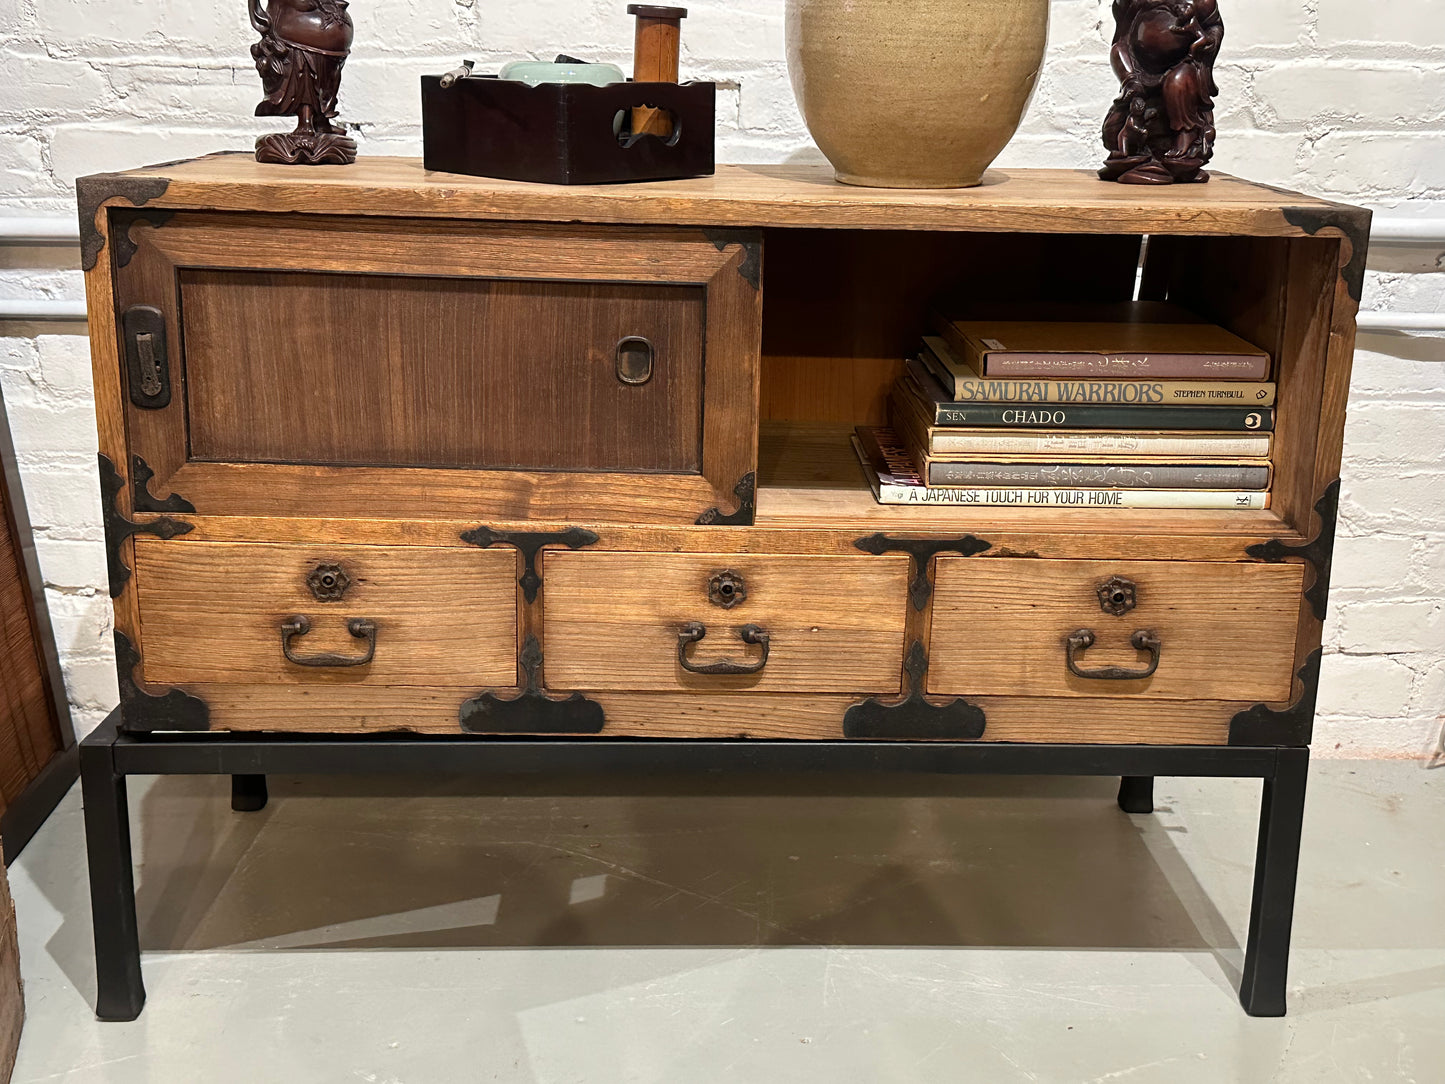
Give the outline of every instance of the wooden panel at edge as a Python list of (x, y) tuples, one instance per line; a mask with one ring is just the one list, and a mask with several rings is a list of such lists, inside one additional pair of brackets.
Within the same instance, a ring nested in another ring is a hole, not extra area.
[[(0, 809), (19, 796), (61, 746), (49, 685), (32, 615), (31, 587), (19, 547), (22, 540), (11, 537), (12, 522), (3, 480), (0, 476)], [(0, 431), (0, 452), (9, 447), (6, 434)]]
[[(210, 704), (213, 729), (242, 731), (277, 730), (316, 733), (358, 733), (398, 730), (459, 735), (458, 708), (469, 694), (457, 689), (425, 688), (270, 687), (221, 685), (190, 685), (189, 689)], [(724, 693), (706, 697), (683, 693), (590, 693), (586, 694), (603, 705), (607, 721), (601, 737), (841, 740), (843, 714), (860, 696)], [(983, 741), (1072, 742), (1095, 744), (1225, 744), (1231, 717), (1248, 706), (1242, 703), (1014, 698), (980, 698), (988, 719)]]

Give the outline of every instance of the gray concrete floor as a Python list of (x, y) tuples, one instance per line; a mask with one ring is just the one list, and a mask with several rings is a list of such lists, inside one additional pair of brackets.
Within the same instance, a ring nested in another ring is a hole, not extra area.
[(1445, 1081), (1445, 774), (1408, 762), (1317, 762), (1311, 775), (1288, 1019), (1249, 1020), (1234, 999), (1251, 881), (1258, 782), (1160, 779), (1155, 816), (1127, 817), (1113, 806), (1114, 781), (1081, 779), (775, 780), (771, 785), (649, 777), (612, 796), (535, 784), (506, 797), (468, 780), (275, 778), (265, 812), (232, 814), (225, 778), (132, 780), (139, 914), (149, 1005), (135, 1024), (97, 1024), (78, 787), (12, 868), (29, 1012), (15, 1082), (411, 1082), (1015, 1081)]

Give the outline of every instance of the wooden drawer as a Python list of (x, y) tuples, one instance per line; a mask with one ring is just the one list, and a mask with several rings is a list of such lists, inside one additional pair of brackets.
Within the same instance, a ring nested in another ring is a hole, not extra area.
[[(772, 556), (708, 554), (638, 554), (550, 551), (545, 553), (546, 669), (549, 687), (556, 689), (712, 692), (723, 691), (889, 692), (900, 689), (908, 568), (907, 557)], [(727, 662), (753, 667), (762, 661), (762, 644), (744, 644), (741, 633), (750, 624), (767, 633), (767, 662), (751, 674), (708, 674), (688, 671), (678, 657), (683, 648), (689, 665), (702, 667)], [(709, 596), (726, 600), (726, 582), (709, 587), (723, 572), (732, 572), (746, 598), (726, 608)], [(705, 636), (694, 640), (683, 631), (691, 622), (705, 626)]]
[[(515, 555), (513, 550), (167, 542), (140, 538), (135, 550), (144, 680), (161, 685), (195, 683), (342, 684), (486, 687), (514, 685), (517, 649)], [(303, 660), (329, 654), (348, 661), (365, 656), (371, 636), (351, 634), (347, 625), (354, 620), (370, 621), (375, 627), (375, 656), (365, 665), (303, 665), (287, 660), (285, 651)], [(320, 601), (307, 582), (319, 566), (339, 566), (348, 582), (339, 600)], [(310, 631), (293, 633), (283, 649), (283, 625), (296, 615), (307, 619)]]
[[(941, 557), (937, 562), (928, 690), (942, 694), (1051, 697), (1074, 696), (1282, 702), (1290, 698), (1304, 569), (1299, 564), (1068, 561)], [(1130, 643), (1137, 630), (1152, 632), (1159, 643), (1157, 670), (1147, 678), (1125, 680), (1075, 675), (1067, 664), (1068, 639), (1079, 630), (1091, 630), (1094, 644), (1073, 653), (1076, 667), (1086, 672), (1115, 668), (1139, 671), (1150, 663), (1151, 653)], [(1117, 577), (1133, 582), (1135, 607), (1119, 615), (1103, 610), (1099, 588)]]

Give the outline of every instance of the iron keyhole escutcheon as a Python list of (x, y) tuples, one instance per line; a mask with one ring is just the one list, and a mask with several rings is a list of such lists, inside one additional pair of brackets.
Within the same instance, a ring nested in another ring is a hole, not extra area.
[(710, 579), (708, 585), (708, 596), (711, 603), (725, 609), (731, 609), (745, 601), (748, 595), (746, 584), (742, 576), (731, 569), (715, 573)]
[(1123, 616), (1135, 608), (1137, 604), (1138, 589), (1134, 582), (1122, 576), (1115, 576), (1095, 587), (1101, 611), (1117, 616)]

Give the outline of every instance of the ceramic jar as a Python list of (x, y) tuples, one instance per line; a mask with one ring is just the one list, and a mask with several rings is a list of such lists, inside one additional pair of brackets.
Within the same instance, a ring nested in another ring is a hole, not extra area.
[(978, 185), (984, 171), (1015, 133), (1034, 90), (1045, 53), (1049, 0), (786, 0), (787, 61), (796, 98), (810, 132), (842, 183), (895, 188), (945, 188)]

